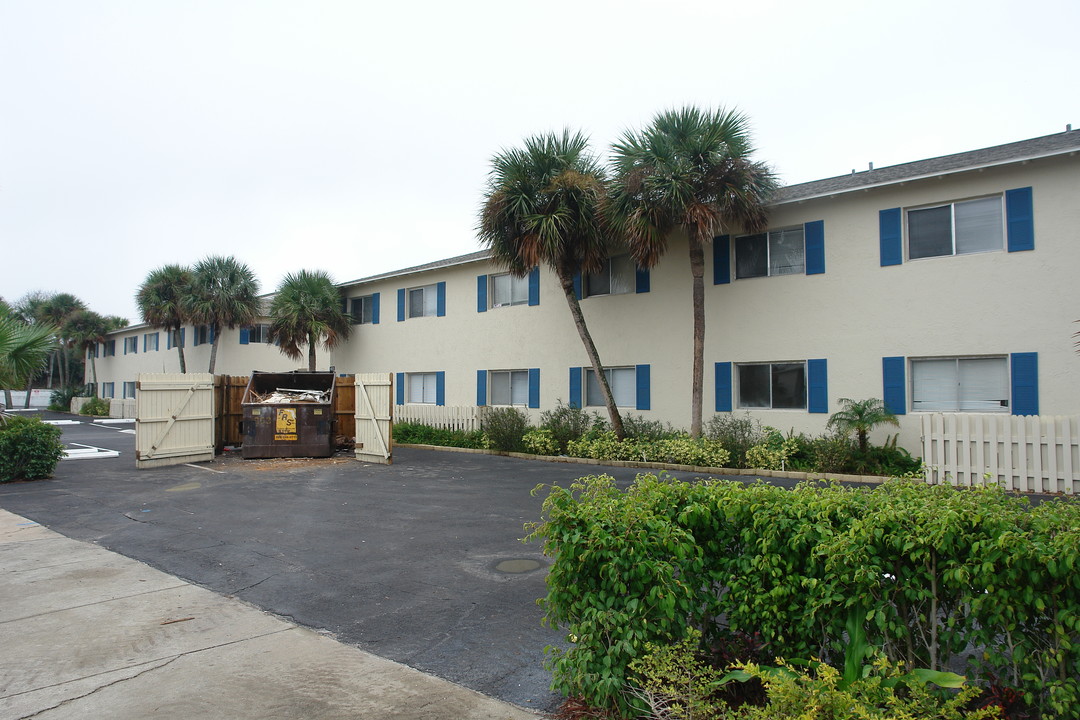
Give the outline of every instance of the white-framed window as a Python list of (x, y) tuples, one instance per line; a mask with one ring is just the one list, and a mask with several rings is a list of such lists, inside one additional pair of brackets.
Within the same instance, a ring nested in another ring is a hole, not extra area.
[[(629, 407), (633, 408), (637, 406), (637, 369), (633, 367), (617, 367), (603, 369), (617, 407)], [(595, 373), (591, 368), (585, 368), (585, 406), (605, 406), (603, 394)]]
[(102, 357), (106, 357), (115, 356), (116, 341), (115, 339), (106, 341), (102, 345)]
[(490, 288), (490, 308), (497, 308), (507, 306), (527, 304), (529, 299), (529, 277), (516, 277), (508, 273), (489, 276)]
[(114, 382), (103, 382), (101, 385), (101, 398), (113, 398), (115, 395)]
[(135, 399), (135, 381), (125, 381), (123, 384), (123, 399)]
[(924, 358), (911, 360), (912, 411), (953, 412), (1009, 412), (1009, 402), (1010, 390), (1008, 360), (1005, 356), (985, 357)]
[(172, 349), (178, 347), (182, 347), (185, 335), (185, 330), (181, 328), (179, 329), (169, 331), (167, 342), (167, 348)]
[(144, 335), (144, 351), (148, 352), (151, 351), (157, 351), (159, 348), (159, 335), (158, 331), (153, 333), (148, 333)]
[(490, 388), (489, 399), (491, 405), (508, 405), (527, 406), (529, 399), (529, 370), (508, 370), (506, 371), (489, 371), (488, 375)]
[(636, 267), (629, 255), (624, 254), (612, 257), (604, 261), (602, 269), (597, 273), (590, 273), (584, 276), (583, 294), (585, 297), (635, 293)]
[(407, 389), (406, 402), (413, 404), (437, 404), (437, 373), (431, 372), (429, 373), (410, 373), (406, 374)]
[(735, 261), (736, 279), (794, 274), (803, 274), (805, 270), (805, 243), (803, 226), (799, 226), (750, 235), (735, 237)]
[(350, 299), (350, 314), (353, 324), (372, 324), (374, 321), (374, 295), (368, 295)]
[(1002, 250), (1004, 246), (1004, 217), (1002, 195), (907, 210), (907, 229), (908, 255), (910, 259), (967, 254)]
[(212, 336), (210, 325), (199, 325), (194, 327), (194, 345), (206, 344), (212, 342)]
[(248, 337), (248, 344), (265, 343), (270, 343), (270, 325), (264, 323), (252, 325), (247, 327)]
[(806, 361), (796, 362), (737, 364), (738, 407), (743, 408), (799, 409), (807, 409)]
[(124, 354), (134, 353), (138, 352), (138, 344), (139, 339), (138, 336), (124, 337)]
[(408, 318), (436, 316), (438, 304), (436, 284), (407, 289)]

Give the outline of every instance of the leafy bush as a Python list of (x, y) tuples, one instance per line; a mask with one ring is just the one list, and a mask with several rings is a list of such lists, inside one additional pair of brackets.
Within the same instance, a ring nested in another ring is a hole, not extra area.
[(700, 628), (709, 646), (721, 633), (756, 633), (771, 657), (818, 658), (833, 665), (844, 662), (854, 621), (862, 625), (867, 641), (891, 663), (937, 671), (966, 660), (984, 678), (994, 677), (1023, 690), (1025, 702), (1046, 720), (1070, 718), (1080, 698), (1080, 502), (1060, 499), (1033, 507), (995, 487), (958, 489), (909, 479), (893, 480), (868, 490), (804, 482), (791, 491), (767, 485), (716, 481), (688, 483), (643, 474), (624, 492), (607, 476), (581, 478), (568, 489), (552, 486), (544, 503), (542, 521), (529, 537), (543, 539), (545, 553), (553, 558), (544, 605), (547, 624), (567, 629), (570, 647), (547, 649), (555, 689), (598, 706), (627, 710), (624, 688), (632, 661), (645, 653), (647, 644), (668, 645), (685, 638), (689, 627)]
[(753, 419), (748, 412), (743, 416), (737, 416), (733, 414), (716, 414), (707, 424), (705, 430), (705, 436), (722, 444), (732, 455), (732, 467), (746, 468), (751, 466), (747, 465), (746, 454), (751, 447), (765, 442), (766, 434), (760, 421)]
[(54, 389), (50, 395), (50, 399), (49, 410), (64, 412), (71, 412), (71, 400), (75, 397), (79, 397), (82, 391), (82, 387), (78, 386), (68, 386), (60, 388)]
[(395, 442), (433, 445), (447, 447), (456, 447), (476, 449), (482, 449), (486, 447), (485, 437), (482, 431), (466, 431), (437, 428), (417, 423), (394, 423), (393, 434)]
[(80, 414), (90, 416), (109, 416), (111, 409), (110, 402), (105, 399), (96, 397), (91, 399), (80, 408)]
[(6, 419), (0, 426), (0, 482), (8, 482), (21, 479), (37, 479), (50, 477), (59, 461), (64, 455), (64, 446), (60, 440), (61, 432), (59, 428), (45, 423), (37, 418), (13, 417)]
[(485, 413), (483, 421), (483, 429), (490, 442), (490, 446), (497, 450), (512, 452), (523, 452), (525, 448), (523, 437), (529, 427), (529, 419), (527, 413), (516, 407), (497, 407), (489, 410)]
[(581, 408), (573, 407), (564, 404), (559, 400), (555, 408), (549, 411), (544, 411), (541, 415), (540, 428), (550, 431), (558, 446), (558, 452), (565, 452), (568, 443), (572, 440), (576, 440), (589, 433), (592, 429), (606, 424), (597, 412), (588, 412)]
[(568, 455), (605, 461), (626, 461), (655, 462), (708, 467), (726, 467), (731, 454), (717, 442), (706, 438), (695, 440), (684, 433), (657, 440), (627, 439), (620, 441), (613, 431), (606, 431), (593, 437), (587, 436), (569, 443), (567, 449)]
[(746, 452), (747, 467), (769, 470), (787, 470), (789, 461), (799, 450), (799, 440), (794, 437), (784, 438), (779, 431), (771, 427), (764, 427), (765, 438), (763, 442), (750, 448)]
[(549, 429), (541, 428), (539, 429), (532, 429), (525, 433), (523, 440), (527, 452), (539, 455), (545, 455), (550, 456), (560, 454), (559, 442), (555, 439), (553, 432)]
[(626, 439), (643, 440), (659, 440), (674, 437), (683, 434), (675, 431), (669, 423), (665, 424), (657, 420), (647, 420), (643, 416), (629, 414), (622, 417)]

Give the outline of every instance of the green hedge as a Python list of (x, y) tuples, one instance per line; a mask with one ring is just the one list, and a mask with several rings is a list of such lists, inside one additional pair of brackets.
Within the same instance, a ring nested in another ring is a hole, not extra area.
[(869, 641), (892, 661), (937, 670), (959, 661), (968, 644), (985, 650), (969, 669), (978, 677), (994, 677), (1025, 692), (1027, 701), (1047, 718), (1069, 717), (1080, 698), (1080, 503), (1052, 501), (1035, 507), (996, 488), (962, 490), (910, 480), (893, 480), (873, 489), (848, 489), (835, 485), (801, 484), (793, 492), (764, 484), (712, 481), (692, 484), (644, 474), (624, 492), (607, 476), (581, 478), (570, 489), (551, 487), (544, 503), (544, 516), (531, 537), (543, 538), (545, 552), (553, 558), (544, 605), (548, 624), (568, 629), (569, 649), (548, 648), (555, 689), (605, 707), (622, 707), (628, 664), (642, 653), (646, 643), (674, 643), (698, 627), (709, 637), (732, 631), (758, 633), (772, 656), (815, 658), (843, 662), (846, 618), (854, 611), (863, 617)]
[(39, 418), (13, 417), (0, 420), (0, 482), (38, 479), (50, 477), (59, 461), (64, 455), (64, 446), (60, 439), (61, 431), (58, 427), (44, 423)]
[(483, 432), (474, 431), (451, 430), (431, 427), (423, 424), (402, 422), (393, 424), (393, 438), (395, 442), (434, 445), (448, 447), (456, 447), (476, 449), (482, 449), (487, 447)]

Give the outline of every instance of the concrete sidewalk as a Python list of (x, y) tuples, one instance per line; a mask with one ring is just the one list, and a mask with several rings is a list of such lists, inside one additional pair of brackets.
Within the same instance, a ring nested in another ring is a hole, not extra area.
[(463, 720), (467, 719), (524, 720), (538, 717), (528, 711), (342, 644), (245, 604), (191, 584), (93, 544), (67, 538), (19, 516), (0, 509), (0, 717), (46, 719), (104, 717), (116, 719), (167, 718), (250, 718)]

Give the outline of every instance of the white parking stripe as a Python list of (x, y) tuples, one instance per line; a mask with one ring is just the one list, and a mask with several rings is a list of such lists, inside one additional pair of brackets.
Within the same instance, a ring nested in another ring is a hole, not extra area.
[(120, 453), (117, 451), (76, 443), (69, 443), (74, 447), (66, 449), (64, 460), (73, 459), (91, 459), (119, 457)]

